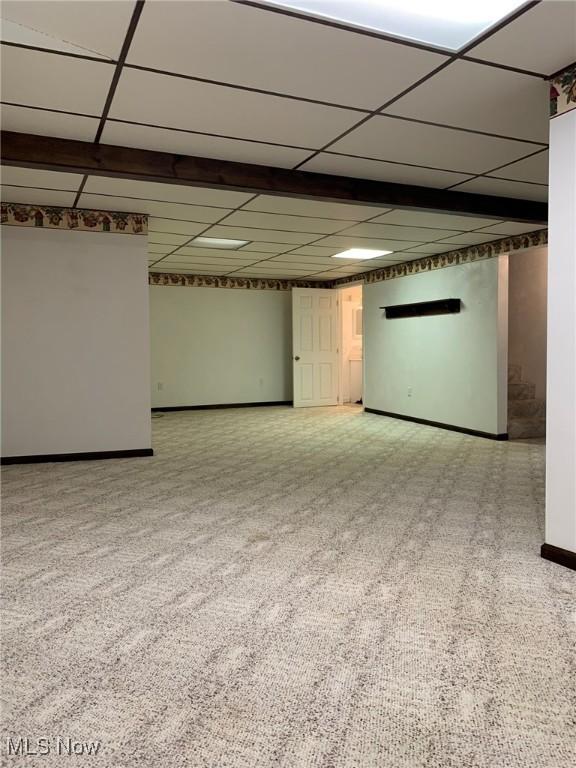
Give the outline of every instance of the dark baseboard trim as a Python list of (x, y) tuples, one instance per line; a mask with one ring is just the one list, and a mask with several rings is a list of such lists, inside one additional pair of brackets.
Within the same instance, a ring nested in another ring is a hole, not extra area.
[(576, 570), (576, 552), (575, 552), (545, 543), (541, 547), (541, 557), (545, 559), (574, 570)]
[(290, 400), (288, 401), (274, 401), (256, 402), (240, 403), (218, 404), (193, 405), (153, 407), (151, 412), (165, 412), (191, 410), (200, 410), (223, 409), (241, 408), (271, 406), (291, 406), (294, 402)]
[(365, 407), (364, 410), (366, 412), (425, 425), (475, 436), (498, 441), (504, 441), (508, 440), (508, 433), (503, 433), (499, 434), (480, 431), (467, 428), (433, 421), (429, 420), (381, 410)]
[(111, 451), (83, 452), (75, 453), (36, 455), (0, 457), (0, 464), (4, 465), (19, 464), (38, 463), (98, 460), (143, 457), (147, 457), (155, 455), (152, 448), (146, 448), (142, 449), (134, 449)]

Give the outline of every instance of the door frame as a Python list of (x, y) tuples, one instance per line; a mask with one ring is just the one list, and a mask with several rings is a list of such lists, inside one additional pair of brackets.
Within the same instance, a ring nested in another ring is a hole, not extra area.
[(365, 378), (365, 333), (364, 310), (364, 290), (366, 282), (363, 278), (334, 288), (338, 293), (337, 303), (338, 317), (338, 405), (344, 405), (343, 396), (343, 367), (344, 363), (343, 356), (343, 327), (342, 296), (343, 292), (351, 288), (359, 286), (362, 288), (362, 308), (363, 312), (362, 317), (362, 401), (364, 404)]

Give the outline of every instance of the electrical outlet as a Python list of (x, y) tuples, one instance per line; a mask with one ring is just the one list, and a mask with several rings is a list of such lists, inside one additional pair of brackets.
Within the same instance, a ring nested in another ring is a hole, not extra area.
[(157, 389), (158, 391), (162, 391), (163, 389), (163, 382), (158, 382), (157, 385)]
[(411, 385), (409, 388), (408, 386), (407, 395), (408, 397), (412, 397), (412, 393), (413, 391)]

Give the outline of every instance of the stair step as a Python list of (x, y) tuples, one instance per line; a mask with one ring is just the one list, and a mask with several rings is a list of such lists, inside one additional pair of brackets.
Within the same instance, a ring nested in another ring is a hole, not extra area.
[(508, 365), (508, 383), (521, 383), (521, 366), (513, 364)]
[(509, 383), (508, 388), (508, 399), (511, 400), (531, 399), (535, 397), (535, 385), (528, 382), (520, 382), (516, 383)]
[(508, 435), (510, 440), (543, 437), (546, 435), (546, 419), (541, 417), (539, 418), (520, 418), (510, 420), (508, 426)]
[(526, 399), (510, 400), (508, 403), (508, 419), (521, 418), (543, 418), (546, 414), (546, 403), (543, 399), (537, 398)]

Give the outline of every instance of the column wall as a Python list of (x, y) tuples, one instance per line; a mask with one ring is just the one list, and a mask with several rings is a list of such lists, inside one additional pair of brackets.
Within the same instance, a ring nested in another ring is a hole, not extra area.
[[(548, 299), (547, 388), (546, 509), (545, 543), (542, 549), (542, 556), (571, 567), (576, 567), (576, 102), (571, 102), (562, 95), (562, 110), (552, 117), (550, 125), (550, 165)], [(561, 82), (566, 85), (566, 74)]]

